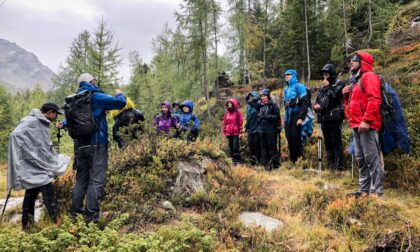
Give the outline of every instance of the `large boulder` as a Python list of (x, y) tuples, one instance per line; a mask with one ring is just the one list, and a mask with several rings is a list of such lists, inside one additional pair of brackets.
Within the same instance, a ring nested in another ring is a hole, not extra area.
[(187, 196), (201, 191), (205, 191), (205, 188), (203, 180), (206, 167), (211, 160), (207, 158), (197, 161), (195, 160), (182, 160), (177, 163), (177, 167), (178, 173), (174, 186), (174, 190), (173, 191), (174, 195), (181, 196)]

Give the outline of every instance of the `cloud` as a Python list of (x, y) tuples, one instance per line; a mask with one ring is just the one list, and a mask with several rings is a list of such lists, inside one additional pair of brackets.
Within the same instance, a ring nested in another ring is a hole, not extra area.
[[(178, 9), (180, 0), (162, 0), (158, 1), (136, 0), (122, 0), (118, 1), (112, 0), (76, 0), (68, 1), (46, 0), (8, 0), (0, 9), (0, 37), (16, 43), (25, 49), (36, 54), (43, 63), (55, 71), (60, 63), (64, 61), (72, 41), (82, 30), (91, 30), (95, 28), (98, 20), (103, 17), (111, 25), (125, 58), (130, 51), (137, 50), (146, 62), (150, 62), (152, 55), (152, 41), (162, 30), (165, 22), (174, 27), (175, 21), (174, 12)], [(129, 74), (128, 63), (126, 59), (121, 70), (125, 80), (128, 80)]]

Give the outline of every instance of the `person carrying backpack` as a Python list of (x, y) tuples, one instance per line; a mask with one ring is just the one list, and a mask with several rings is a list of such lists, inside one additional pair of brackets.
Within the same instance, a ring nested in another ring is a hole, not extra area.
[(266, 170), (278, 169), (280, 166), (280, 161), (278, 153), (277, 143), (278, 125), (279, 127), (280, 114), (278, 106), (273, 102), (270, 96), (270, 92), (268, 89), (264, 89), (260, 92), (259, 97), (255, 97), (249, 100), (247, 103), (258, 111), (258, 125), (257, 130), (259, 134), (260, 139), (260, 143), (261, 163), (265, 166)]
[(187, 134), (187, 142), (191, 142), (195, 141), (199, 134), (200, 122), (197, 115), (193, 114), (193, 110), (194, 106), (193, 102), (189, 100), (185, 100), (181, 105), (182, 114), (181, 114), (177, 128), (181, 130), (180, 131), (176, 136), (180, 136), (180, 134)]
[(344, 118), (343, 97), (342, 90), (345, 85), (342, 81), (337, 79), (337, 74), (334, 65), (330, 64), (326, 64), (321, 70), (323, 77), (322, 87), (317, 95), (314, 110), (317, 111), (318, 117), (318, 123), (321, 123), (322, 132), (324, 139), (327, 156), (329, 170), (340, 175), (344, 168), (343, 148), (341, 130), (342, 132), (342, 123)]
[(172, 115), (172, 108), (170, 102), (165, 100), (165, 101), (161, 103), (161, 113), (155, 117), (153, 121), (155, 126), (156, 126), (157, 132), (163, 132), (167, 134), (168, 134), (171, 128), (177, 129), (176, 128), (178, 121), (176, 117), (177, 116)]
[(351, 86), (346, 86), (343, 90), (345, 107), (349, 116), (349, 124), (353, 132), (355, 148), (355, 154), (358, 161), (359, 173), (359, 189), (355, 194), (356, 197), (365, 194), (374, 194), (379, 196), (383, 195), (383, 188), (384, 170), (381, 162), (381, 158), (379, 138), (379, 132), (382, 124), (381, 117), (380, 108), (382, 100), (381, 95), (381, 85), (379, 76), (372, 71), (372, 66), (374, 62), (373, 56), (366, 52), (357, 52), (351, 60), (352, 81)]
[(42, 192), (43, 201), (50, 217), (58, 226), (61, 225), (60, 210), (55, 195), (53, 182), (53, 178), (64, 174), (71, 158), (59, 154), (54, 150), (50, 135), (49, 125), (56, 120), (58, 114), (62, 114), (56, 104), (52, 103), (46, 103), (39, 109), (33, 109), (28, 116), (22, 119), (9, 136), (8, 160), (7, 185), (10, 194), (10, 189), (20, 190), (25, 189), (22, 210), (22, 229), (27, 230), (30, 228), (34, 221), (35, 202), (39, 193)]
[(243, 116), (239, 108), (239, 102), (234, 98), (230, 98), (226, 103), (227, 112), (224, 114), (223, 127), (222, 131), (224, 136), (228, 138), (230, 153), (232, 159), (235, 164), (240, 162), (241, 160), (239, 141), (240, 135), (242, 134), (243, 122)]
[(177, 101), (175, 101), (172, 105), (173, 110), (174, 114), (177, 117), (178, 121), (182, 113), (182, 109), (180, 107), (180, 103)]
[[(76, 182), (72, 191), (72, 202), (70, 210), (70, 214), (74, 217), (79, 214), (84, 215), (86, 221), (92, 221), (96, 223), (100, 216), (100, 200), (102, 196), (106, 179), (106, 171), (108, 167), (108, 127), (106, 117), (106, 110), (118, 110), (123, 108), (126, 104), (126, 99), (121, 90), (117, 89), (115, 96), (105, 94), (100, 88), (96, 86), (96, 81), (89, 73), (83, 73), (78, 77), (79, 88), (76, 93), (74, 103), (78, 102), (79, 97), (90, 97), (85, 106), (77, 109), (84, 112), (79, 114), (80, 111), (74, 111), (71, 114), (68, 107), (73, 107), (72, 104), (65, 104), (66, 119), (60, 127), (67, 127), (69, 132), (75, 141), (75, 158)], [(89, 125), (92, 129), (93, 133), (89, 135), (85, 135), (77, 130), (78, 127), (83, 127), (86, 132), (88, 127), (78, 118), (72, 118), (72, 115), (87, 118), (93, 117), (94, 125)], [(86, 199), (85, 209), (83, 204)]]
[[(260, 153), (260, 137), (258, 131), (258, 113), (257, 109), (256, 109), (247, 103), (246, 120), (245, 128), (248, 135), (248, 144), (250, 152), (251, 160), (251, 165), (257, 165), (260, 161), (261, 156)], [(258, 97), (258, 93), (257, 91), (253, 91), (248, 94), (246, 98), (246, 102), (247, 102), (252, 99)]]
[(285, 130), (287, 141), (288, 141), (289, 157), (294, 165), (298, 158), (303, 156), (303, 151), (302, 138), (301, 134), (302, 126), (307, 116), (308, 109), (310, 103), (308, 94), (306, 86), (298, 81), (298, 76), (297, 72), (293, 69), (288, 69), (285, 73), (285, 81), (287, 82), (287, 86), (284, 90), (285, 119)]
[[(127, 97), (126, 100), (127, 101), (126, 105), (123, 109), (119, 110), (114, 110), (110, 112), (115, 122), (112, 129), (113, 137), (114, 141), (116, 141), (120, 149), (126, 146), (126, 142), (121, 135), (125, 133), (129, 135), (129, 140), (136, 139), (138, 130), (143, 131), (143, 130), (139, 124), (140, 122), (145, 120), (145, 119), (142, 113), (135, 109), (134, 103), (131, 99)], [(130, 129), (125, 129), (124, 133), (119, 131), (124, 127), (130, 127)]]

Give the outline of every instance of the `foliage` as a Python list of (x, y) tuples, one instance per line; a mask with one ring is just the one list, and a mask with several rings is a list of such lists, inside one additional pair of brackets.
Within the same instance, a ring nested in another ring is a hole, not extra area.
[(102, 230), (92, 223), (87, 225), (81, 217), (74, 221), (65, 218), (63, 225), (59, 228), (55, 227), (49, 227), (37, 233), (27, 233), (13, 229), (0, 229), (0, 250), (3, 251), (212, 251), (215, 245), (215, 236), (214, 232), (208, 232), (200, 230), (190, 224), (185, 224), (181, 226), (162, 226), (154, 232), (142, 234), (125, 234), (120, 231), (127, 219), (128, 215), (124, 215), (112, 221)]

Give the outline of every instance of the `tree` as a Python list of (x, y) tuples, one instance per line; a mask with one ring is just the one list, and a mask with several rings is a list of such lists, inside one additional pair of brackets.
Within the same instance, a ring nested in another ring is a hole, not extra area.
[(8, 137), (14, 124), (12, 118), (12, 108), (10, 102), (10, 94), (7, 93), (5, 88), (4, 87), (0, 85), (0, 162), (3, 163), (7, 158)]

